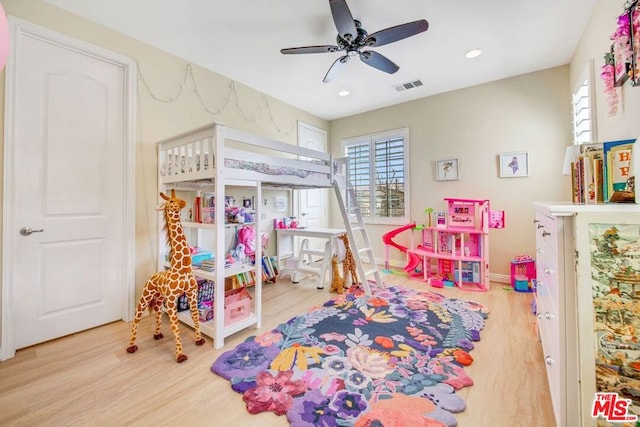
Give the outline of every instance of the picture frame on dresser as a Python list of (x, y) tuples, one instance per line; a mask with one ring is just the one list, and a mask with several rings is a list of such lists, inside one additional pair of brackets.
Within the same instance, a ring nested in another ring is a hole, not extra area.
[(523, 151), (517, 152), (508, 152), (499, 154), (499, 174), (500, 178), (506, 178), (527, 177), (529, 174), (528, 153)]

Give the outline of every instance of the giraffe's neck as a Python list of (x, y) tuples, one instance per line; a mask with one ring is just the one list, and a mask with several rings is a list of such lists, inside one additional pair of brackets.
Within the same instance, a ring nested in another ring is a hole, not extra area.
[(165, 217), (168, 240), (170, 247), (170, 260), (171, 268), (187, 271), (191, 270), (191, 252), (186, 238), (183, 229), (179, 216), (179, 212), (172, 213), (170, 212)]

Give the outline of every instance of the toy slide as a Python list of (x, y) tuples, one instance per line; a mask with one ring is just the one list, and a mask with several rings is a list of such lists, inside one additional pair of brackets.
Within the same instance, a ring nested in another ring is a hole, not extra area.
[(404, 253), (406, 253), (409, 259), (407, 265), (403, 268), (410, 276), (420, 276), (424, 273), (416, 273), (415, 270), (420, 265), (421, 261), (417, 255), (407, 252), (407, 247), (401, 245), (393, 241), (393, 237), (402, 232), (416, 228), (415, 222), (398, 228), (386, 233), (382, 236), (383, 242), (387, 245), (386, 262), (385, 269), (388, 269), (389, 258), (388, 247), (391, 246), (399, 250)]

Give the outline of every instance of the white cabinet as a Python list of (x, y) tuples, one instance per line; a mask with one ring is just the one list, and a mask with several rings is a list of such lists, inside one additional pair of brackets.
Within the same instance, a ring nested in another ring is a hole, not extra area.
[(575, 324), (575, 292), (574, 275), (573, 228), (571, 216), (560, 216), (539, 206), (535, 214), (536, 240), (537, 309), (539, 334), (543, 350), (543, 356), (547, 371), (547, 378), (557, 426), (580, 425), (574, 423), (576, 410), (577, 368)]
[(592, 254), (595, 242), (589, 228), (594, 224), (640, 224), (640, 206), (612, 204), (598, 205), (578, 205), (558, 203), (534, 203), (535, 210), (537, 289), (537, 305), (538, 327), (557, 427), (586, 426), (595, 426), (597, 421), (590, 416), (596, 391), (596, 350), (592, 285)]

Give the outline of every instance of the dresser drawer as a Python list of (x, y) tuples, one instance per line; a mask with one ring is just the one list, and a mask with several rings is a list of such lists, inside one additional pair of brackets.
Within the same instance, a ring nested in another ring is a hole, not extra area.
[(561, 398), (563, 383), (561, 367), (561, 352), (562, 348), (560, 340), (560, 320), (558, 314), (557, 307), (549, 294), (549, 290), (544, 281), (539, 281), (537, 290), (538, 312), (538, 325), (540, 338), (542, 345), (542, 355), (545, 365), (550, 394), (556, 416), (559, 416)]

